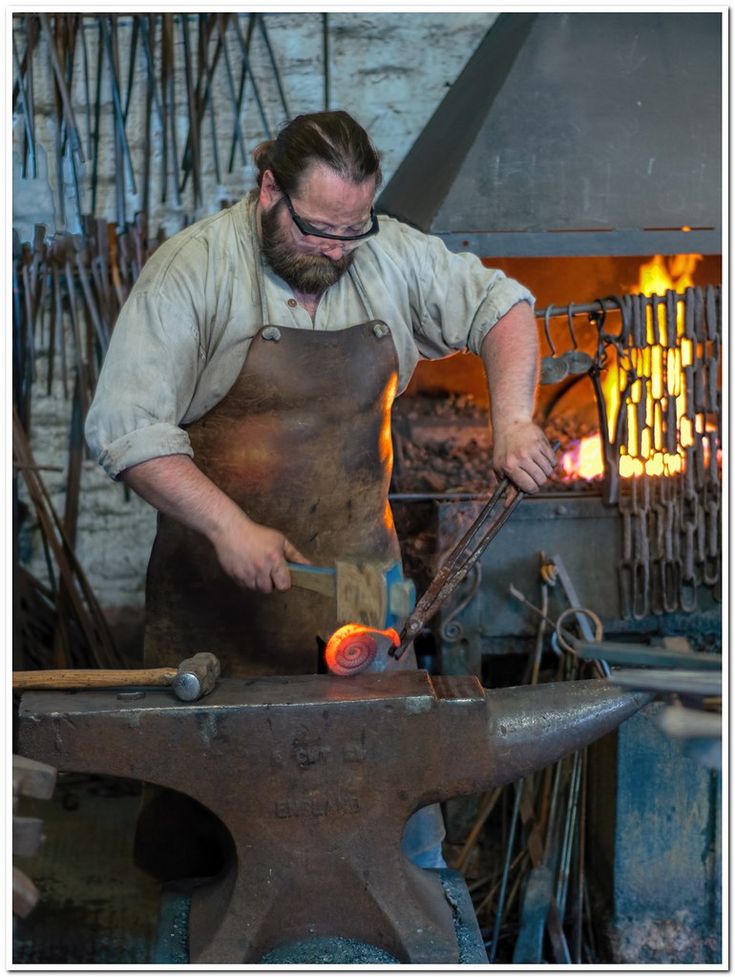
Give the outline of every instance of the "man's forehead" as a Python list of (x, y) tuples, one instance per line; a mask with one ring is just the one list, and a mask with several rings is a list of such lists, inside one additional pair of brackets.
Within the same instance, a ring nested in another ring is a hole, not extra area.
[(361, 182), (355, 182), (344, 177), (327, 165), (315, 162), (310, 164), (306, 167), (299, 183), (298, 194), (300, 198), (304, 199), (308, 197), (327, 198), (337, 195), (346, 200), (369, 199), (371, 202), (375, 192), (375, 176), (371, 176)]

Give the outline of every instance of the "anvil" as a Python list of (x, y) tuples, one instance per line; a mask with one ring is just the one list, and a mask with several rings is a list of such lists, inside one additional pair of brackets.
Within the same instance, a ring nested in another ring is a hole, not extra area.
[(400, 852), (401, 837), (407, 818), (422, 806), (514, 781), (582, 747), (616, 727), (652, 698), (596, 679), (485, 691), (475, 677), (430, 677), (425, 671), (398, 671), (345, 679), (322, 675), (284, 676), (224, 680), (206, 700), (184, 704), (160, 690), (149, 690), (142, 699), (121, 702), (113, 692), (33, 692), (24, 694), (20, 707), (19, 752), (65, 771), (98, 773), (144, 780), (186, 793), (211, 810), (230, 831), (234, 854), (221, 874), (193, 890), (189, 924), (190, 963), (255, 963), (275, 947), (310, 937), (344, 937), (381, 947), (405, 963), (454, 963), (459, 959), (451, 912), (436, 874), (416, 867)]

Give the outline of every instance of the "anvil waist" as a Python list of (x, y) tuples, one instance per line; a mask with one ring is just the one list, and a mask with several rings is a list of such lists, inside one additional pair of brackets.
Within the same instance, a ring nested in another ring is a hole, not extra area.
[[(383, 322), (371, 321), (334, 331), (311, 331), (272, 325), (263, 327), (251, 344), (245, 363), (231, 389), (214, 408), (187, 428), (197, 466), (256, 522), (282, 531), (313, 564), (329, 565), (337, 558), (375, 561), (388, 566), (399, 558), (399, 548), (387, 499), (392, 463), (390, 412), (397, 385), (397, 356), (389, 330)], [(212, 545), (204, 537), (161, 514), (147, 573), (145, 659), (150, 665), (177, 662), (200, 650), (216, 653), (227, 676), (315, 673), (318, 659), (318, 637), (324, 639), (337, 627), (333, 600), (293, 586), (287, 593), (259, 594), (239, 587), (221, 571)]]

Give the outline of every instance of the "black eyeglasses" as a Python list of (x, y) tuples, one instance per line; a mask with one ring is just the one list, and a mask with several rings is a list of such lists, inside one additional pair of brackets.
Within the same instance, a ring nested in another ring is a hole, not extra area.
[(370, 212), (370, 226), (366, 231), (353, 235), (339, 235), (325, 232), (318, 229), (302, 217), (297, 214), (287, 193), (281, 190), (289, 212), (294, 222), (301, 233), (305, 235), (332, 240), (348, 242), (360, 241), (379, 233), (379, 226), (377, 216), (372, 206)]

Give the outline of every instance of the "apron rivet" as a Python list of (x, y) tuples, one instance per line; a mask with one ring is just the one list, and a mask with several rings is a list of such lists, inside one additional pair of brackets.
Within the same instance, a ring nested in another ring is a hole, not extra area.
[(373, 333), (376, 338), (380, 339), (385, 337), (389, 333), (389, 329), (387, 325), (383, 322), (376, 322), (373, 326)]
[(281, 338), (281, 331), (275, 326), (267, 326), (262, 331), (261, 335), (263, 340), (278, 342)]

